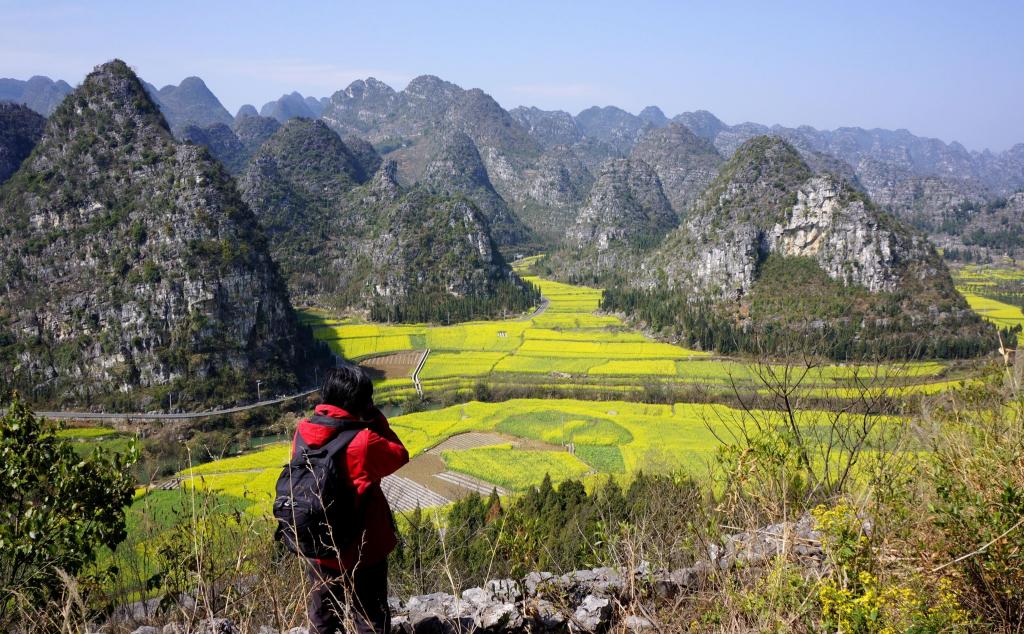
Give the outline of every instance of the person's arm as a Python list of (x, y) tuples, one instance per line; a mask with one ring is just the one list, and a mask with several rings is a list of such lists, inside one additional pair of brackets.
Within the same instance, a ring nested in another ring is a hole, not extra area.
[(366, 488), (393, 473), (409, 461), (408, 452), (383, 415), (374, 408), (368, 417), (372, 423), (365, 432), (361, 433), (353, 444), (359, 443), (348, 455), (350, 472), (359, 493), (363, 492)]

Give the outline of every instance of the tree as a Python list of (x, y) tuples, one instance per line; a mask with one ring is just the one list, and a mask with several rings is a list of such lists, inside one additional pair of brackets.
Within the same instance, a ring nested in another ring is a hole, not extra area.
[(93, 560), (100, 546), (112, 548), (125, 538), (125, 506), (131, 502), (134, 483), (128, 468), (137, 458), (134, 448), (125, 454), (110, 455), (99, 447), (86, 457), (79, 456), (70, 444), (57, 436), (55, 427), (37, 419), (27, 407), (16, 397), (0, 420), (0, 624), (7, 623), (16, 599), (42, 602), (61, 586), (60, 571), (74, 576)]

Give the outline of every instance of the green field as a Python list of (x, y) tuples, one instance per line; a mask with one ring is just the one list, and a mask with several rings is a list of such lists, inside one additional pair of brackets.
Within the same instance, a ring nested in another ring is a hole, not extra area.
[[(430, 350), (420, 377), (425, 394), (446, 392), (469, 398), (477, 383), (531, 387), (557, 393), (612, 390), (620, 394), (642, 390), (646, 386), (708, 386), (725, 391), (737, 386), (756, 390), (762, 383), (743, 360), (715, 358), (709, 353), (656, 341), (632, 329), (615, 316), (597, 314), (602, 294), (601, 289), (566, 284), (524, 274), (524, 278), (539, 287), (547, 304), (542, 312), (518, 319), (467, 323), (449, 326), (426, 325), (391, 325), (336, 318), (321, 312), (305, 312), (304, 321), (312, 326), (317, 337), (328, 343), (334, 352), (354, 360), (408, 350)], [(950, 380), (948, 366), (940, 362), (905, 364), (885, 371), (886, 376), (875, 377), (891, 384), (907, 385), (907, 392), (928, 392), (928, 386)], [(861, 384), (871, 371), (853, 366), (834, 365), (814, 369), (806, 378), (805, 386), (816, 389), (835, 388), (837, 394)], [(417, 394), (410, 380), (390, 379), (376, 386), (380, 398), (400, 401)], [(522, 273), (529, 259), (516, 263)]]
[[(396, 417), (390, 423), (414, 457), (456, 434), (473, 431), (497, 432), (524, 440), (546, 442), (550, 450), (512, 447), (508, 445), (444, 451), (441, 456), (448, 468), (515, 491), (540, 482), (549, 473), (554, 481), (592, 474), (615, 474), (683, 468), (702, 473), (720, 445), (714, 434), (722, 434), (743, 416), (739, 410), (722, 405), (685, 404), (659, 405), (617, 401), (587, 401), (563, 399), (517, 399), (500, 403), (470, 402), (455, 406)], [(275, 479), (288, 456), (289, 445), (281, 443), (240, 456), (207, 463), (179, 474), (195, 486), (257, 503), (252, 509), (264, 511), (270, 500)], [(818, 425), (827, 415), (820, 412), (801, 412), (801, 425)], [(768, 420), (779, 415), (762, 412), (758, 415)], [(571, 442), (574, 454), (567, 449)]]
[[(426, 391), (441, 390), (460, 395), (469, 403), (397, 417), (391, 423), (414, 456), (457, 434), (472, 431), (491, 431), (533, 442), (545, 443), (549, 450), (499, 446), (442, 452), (447, 467), (513, 490), (539, 482), (547, 472), (556, 480), (598, 473), (632, 473), (639, 469), (703, 468), (718, 446), (714, 431), (739, 413), (725, 406), (678, 403), (674, 405), (556, 399), (517, 399), (498, 404), (471, 401), (475, 386), (482, 381), (533, 386), (557, 393), (559, 389), (599, 393), (612, 385), (624, 392), (641, 392), (646, 386), (692, 384), (726, 392), (738, 385), (759, 386), (767, 375), (800, 374), (803, 396), (858, 396), (866, 387), (891, 396), (934, 393), (961, 386), (971, 379), (940, 362), (919, 362), (879, 367), (832, 365), (815, 367), (755, 366), (652, 340), (612, 316), (597, 314), (602, 290), (527, 277), (540, 287), (547, 304), (546, 311), (519, 319), (442, 326), (373, 324), (308, 311), (303, 318), (335, 352), (354, 359), (413, 349), (431, 349), (420, 377)], [(187, 485), (257, 502), (252, 508), (264, 508), (280, 466), (287, 460), (288, 445), (279, 443), (239, 456), (209, 463), (181, 472)], [(1024, 280), (1020, 271), (988, 271), (967, 267), (958, 271), (958, 284), (978, 311), (995, 321), (1024, 320), (1020, 308), (980, 294), (977, 289), (995, 288), (1004, 293)], [(377, 393), (392, 397), (412, 397), (416, 392), (410, 378), (392, 378), (377, 383)], [(820, 414), (804, 413), (809, 425)]]
[(954, 270), (956, 286), (973, 310), (1000, 328), (1009, 329), (1024, 327), (1024, 270), (1012, 263), (1005, 263), (1001, 265), (965, 265)]

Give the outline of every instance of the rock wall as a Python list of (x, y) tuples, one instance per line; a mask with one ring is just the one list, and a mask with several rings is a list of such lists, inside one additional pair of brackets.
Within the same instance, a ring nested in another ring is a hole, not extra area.
[[(640, 606), (670, 599), (680, 594), (698, 591), (717, 576), (736, 570), (750, 571), (765, 567), (778, 557), (784, 557), (808, 569), (821, 569), (825, 564), (820, 535), (809, 515), (794, 522), (783, 522), (728, 536), (721, 543), (711, 544), (703, 558), (690, 567), (673, 570), (658, 570), (643, 562), (634, 570), (627, 571), (606, 567), (575, 571), (559, 575), (548, 572), (532, 572), (522, 580), (498, 579), (489, 581), (481, 587), (469, 588), (456, 595), (441, 592), (412, 597), (407, 600), (390, 599), (394, 632), (404, 634), (425, 634), (558, 632), (587, 633), (603, 632), (612, 627), (629, 632), (666, 631)], [(208, 619), (190, 632), (174, 622), (161, 627), (143, 626), (132, 634), (240, 634), (228, 619)], [(280, 634), (308, 634), (306, 628), (293, 628)], [(279, 634), (274, 628), (261, 627), (258, 634)]]

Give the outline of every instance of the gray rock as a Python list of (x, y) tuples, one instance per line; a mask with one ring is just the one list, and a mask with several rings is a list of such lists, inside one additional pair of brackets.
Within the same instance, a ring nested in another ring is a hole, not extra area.
[(296, 627), (288, 630), (285, 634), (309, 634), (308, 628), (300, 627)]
[(553, 578), (554, 580), (556, 576), (549, 572), (531, 572), (525, 577), (524, 582), (528, 596), (536, 596), (541, 593), (545, 592), (547, 588), (551, 587)]
[(413, 634), (414, 630), (406, 614), (392, 616), (391, 622), (393, 634)]
[(542, 599), (536, 599), (527, 602), (525, 607), (528, 613), (539, 628), (543, 631), (560, 630), (565, 624), (567, 620), (567, 615), (550, 602)]
[(704, 574), (697, 567), (681, 569), (669, 572), (664, 572), (656, 574), (653, 581), (653, 588), (656, 595), (663, 598), (671, 598), (682, 592), (695, 587), (704, 578)]
[(463, 591), (461, 596), (464, 601), (477, 606), (493, 602), (492, 594), (487, 590), (478, 587), (474, 587)]
[(187, 634), (186, 628), (181, 624), (172, 622), (165, 625), (162, 630), (162, 634)]
[(267, 625), (263, 625), (258, 629), (257, 634), (279, 634), (279, 631), (275, 628)]
[(623, 620), (623, 627), (630, 632), (641, 632), (656, 629), (653, 623), (648, 619), (644, 617), (636, 615), (628, 615)]
[(213, 618), (200, 621), (197, 631), (198, 634), (239, 634), (239, 632), (231, 620), (224, 618)]
[(520, 584), (511, 579), (489, 580), (485, 587), (495, 599), (507, 603), (515, 603), (523, 599), (523, 593)]
[(491, 602), (480, 608), (474, 616), (474, 625), (478, 628), (490, 632), (498, 632), (515, 631), (522, 627), (524, 622), (523, 616), (515, 604)]
[(598, 632), (606, 628), (611, 618), (612, 608), (611, 601), (607, 598), (588, 595), (576, 609), (570, 627), (570, 631), (589, 632)]
[(622, 576), (617, 570), (607, 567), (595, 568), (595, 569), (575, 571), (562, 576), (558, 578), (558, 585), (564, 590), (580, 596), (591, 594), (606, 596), (618, 596), (624, 588), (624, 582)]
[(465, 601), (446, 593), (432, 593), (434, 594), (412, 597), (407, 604), (407, 618), (412, 630), (418, 634), (427, 633), (445, 633), (450, 631), (469, 630), (474, 626), (477, 607)]
[(161, 630), (157, 627), (145, 625), (137, 628), (133, 630), (131, 634), (161, 634)]

